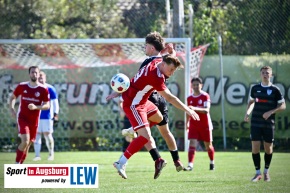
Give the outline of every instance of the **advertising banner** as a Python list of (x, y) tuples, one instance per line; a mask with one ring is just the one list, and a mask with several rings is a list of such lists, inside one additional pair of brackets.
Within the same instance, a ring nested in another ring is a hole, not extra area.
[[(273, 77), (272, 82), (279, 87), (286, 101), (286, 110), (276, 114), (276, 123), (275, 138), (290, 138), (290, 83), (289, 79), (290, 65), (290, 56), (223, 56), (223, 72), (224, 76), (223, 78), (225, 102), (224, 100), (226, 129), (227, 137), (249, 137), (250, 133), (250, 124), (243, 121), (249, 98), (249, 93), (252, 86), (261, 82), (260, 72), (260, 68), (267, 65), (271, 67), (273, 71)], [(211, 116), (214, 128), (214, 136), (223, 136), (222, 127), (222, 107), (221, 98), (222, 88), (220, 74), (221, 67), (218, 61), (218, 56), (209, 56), (204, 59), (200, 74), (204, 81), (203, 90), (209, 93), (211, 98)]]
[[(110, 87), (110, 80), (113, 75), (120, 72), (132, 77), (139, 68), (139, 64), (130, 64), (126, 65), (108, 66), (95, 68), (55, 69), (45, 69), (47, 76), (47, 82), (55, 87), (59, 95), (60, 111), (59, 117), (60, 123), (54, 133), (54, 137), (73, 138), (102, 138), (104, 142), (108, 139), (120, 138), (120, 132), (123, 126), (123, 121), (120, 117), (118, 101), (118, 98), (111, 101), (106, 101), (106, 98), (112, 90)], [(290, 83), (289, 79), (290, 65), (290, 56), (224, 56), (223, 60), (225, 104), (225, 116), (227, 136), (236, 137), (249, 137), (250, 124), (243, 121), (249, 96), (251, 86), (260, 82), (260, 67), (267, 64), (273, 68), (274, 77), (273, 81), (281, 90), (285, 98), (287, 109), (276, 116), (276, 129), (275, 138), (284, 138), (290, 136)], [(218, 56), (206, 56), (200, 70), (200, 75), (203, 79), (204, 83), (203, 90), (209, 93), (211, 98), (211, 115), (214, 127), (213, 136), (223, 136), (222, 128), (221, 97), (222, 89), (220, 74), (220, 66)], [(1, 120), (0, 124), (1, 128), (0, 133), (0, 137), (14, 137), (17, 133), (16, 121), (10, 115), (8, 101), (9, 97), (17, 84), (23, 81), (27, 81), (29, 77), (27, 69), (0, 69), (0, 116)], [(184, 136), (184, 113), (169, 104), (169, 109), (170, 129), (176, 137), (181, 138)], [(184, 102), (186, 97), (184, 94), (184, 75), (186, 68), (178, 71), (168, 80), (167, 85), (171, 92), (178, 97)], [(157, 128), (152, 131), (158, 133)], [(103, 141), (99, 140), (99, 146)]]

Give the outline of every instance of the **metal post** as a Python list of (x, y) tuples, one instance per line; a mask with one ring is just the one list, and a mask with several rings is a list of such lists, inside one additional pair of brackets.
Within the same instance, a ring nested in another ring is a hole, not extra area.
[(222, 40), (221, 35), (218, 35), (218, 44), (219, 50), (220, 66), (220, 70), (221, 86), (221, 95), (222, 117), (223, 136), (224, 148), (225, 151), (227, 147), (226, 138), (226, 134), (225, 119), (224, 102), (224, 86), (223, 73), (223, 69), (222, 52)]
[(167, 25), (167, 32), (168, 38), (171, 38), (172, 36), (172, 31), (171, 24), (172, 26), (171, 17), (170, 2), (170, 0), (166, 0), (166, 9)]
[[(191, 87), (190, 84), (190, 70), (186, 70), (185, 73), (185, 80), (184, 78), (185, 84), (184, 82), (185, 88), (185, 92), (184, 101), (186, 105), (187, 97), (189, 96)], [(191, 61), (191, 57), (190, 53), (191, 49), (191, 39), (189, 38), (187, 38), (186, 45), (185, 43), (186, 47), (185, 54), (186, 52), (186, 58), (185, 69), (189, 69), (190, 67)], [(184, 114), (184, 151), (187, 152), (189, 147), (188, 138), (188, 136), (186, 124), (186, 118), (187, 114), (185, 112)]]
[(192, 44), (193, 42), (193, 18), (194, 12), (192, 6), (192, 4), (190, 4), (188, 5), (189, 9), (189, 16), (188, 14), (189, 18), (189, 36), (191, 39)]
[(183, 37), (184, 35), (184, 7), (183, 0), (174, 0), (173, 3), (173, 37)]

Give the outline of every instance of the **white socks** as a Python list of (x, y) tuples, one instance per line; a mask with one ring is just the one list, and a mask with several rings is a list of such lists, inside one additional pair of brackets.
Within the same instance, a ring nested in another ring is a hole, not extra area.
[(54, 154), (54, 140), (51, 133), (47, 136), (46, 135), (44, 136), (46, 141), (46, 145), (48, 149), (49, 153), (50, 156)]
[[(49, 156), (53, 156), (54, 154), (54, 140), (52, 134), (48, 134), (50, 135), (44, 135), (44, 136), (46, 143), (47, 148), (49, 152)], [(37, 132), (36, 138), (34, 143), (35, 157), (40, 157), (41, 148), (42, 142), (41, 138), (42, 134), (38, 133)]]
[(37, 133), (36, 136), (35, 142), (34, 143), (35, 157), (40, 157), (41, 145), (42, 141), (41, 140), (41, 134)]
[(128, 159), (123, 155), (122, 155), (119, 160), (118, 162), (122, 165), (125, 165), (127, 163)]

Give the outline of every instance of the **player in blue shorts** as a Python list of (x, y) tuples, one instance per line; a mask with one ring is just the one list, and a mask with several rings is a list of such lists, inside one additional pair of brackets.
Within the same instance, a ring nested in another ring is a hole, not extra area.
[(40, 161), (41, 159), (40, 154), (42, 141), (41, 139), (43, 134), (45, 139), (47, 148), (48, 148), (49, 154), (48, 160), (53, 162), (54, 158), (54, 140), (52, 135), (53, 131), (53, 128), (58, 122), (59, 107), (58, 96), (55, 88), (51, 85), (46, 83), (46, 75), (42, 70), (40, 73), (39, 82), (45, 85), (48, 89), (50, 96), (50, 109), (48, 110), (42, 110), (40, 116), (39, 124), (35, 142), (34, 143), (35, 157), (32, 161)]

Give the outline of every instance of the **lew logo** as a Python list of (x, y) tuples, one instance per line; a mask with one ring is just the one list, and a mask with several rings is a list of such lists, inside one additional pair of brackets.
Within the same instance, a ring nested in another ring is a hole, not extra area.
[[(98, 188), (99, 176), (99, 170), (98, 165), (94, 164), (24, 164), (5, 164), (4, 169), (4, 188)], [(17, 183), (14, 182), (17, 181)]]
[(77, 167), (70, 167), (70, 184), (73, 185), (94, 185), (96, 184), (96, 180), (98, 171), (98, 168), (96, 167), (83, 167), (79, 166)]

